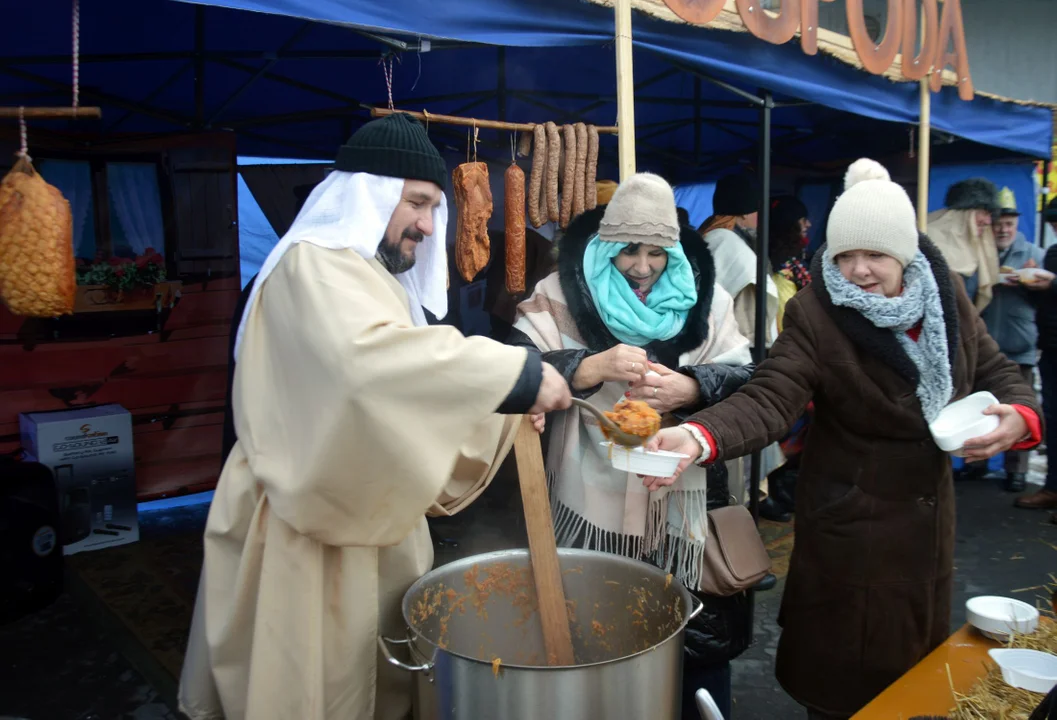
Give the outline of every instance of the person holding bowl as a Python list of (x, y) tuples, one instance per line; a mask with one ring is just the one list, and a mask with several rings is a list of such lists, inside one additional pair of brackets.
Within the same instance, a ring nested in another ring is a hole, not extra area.
[[(646, 402), (670, 424), (728, 396), (752, 375), (749, 341), (738, 331), (732, 297), (718, 285), (711, 253), (692, 228), (679, 225), (673, 190), (661, 177), (641, 172), (621, 182), (609, 203), (576, 217), (559, 241), (558, 269), (538, 284), (530, 297), (519, 305), (510, 342), (535, 349), (567, 379), (575, 397), (584, 398), (606, 411), (625, 398)], [(551, 499), (558, 545), (608, 552), (650, 562), (668, 571), (705, 602), (705, 610), (689, 624), (684, 657), (684, 717), (697, 718), (692, 695), (700, 687), (708, 689), (729, 719), (730, 715), (730, 661), (747, 648), (751, 638), (745, 592), (726, 597), (704, 596), (699, 592), (702, 553), (707, 539), (707, 510), (730, 504), (725, 465), (689, 469), (676, 484), (649, 493), (635, 475), (613, 467), (600, 427), (590, 414), (575, 408), (547, 416), (546, 470), (552, 483)]]
[(906, 193), (874, 160), (860, 160), (851, 166), (827, 224), (827, 243), (812, 260), (812, 283), (786, 305), (783, 331), (750, 382), (724, 401), (653, 437), (649, 447), (687, 454), (673, 478), (644, 478), (650, 492), (677, 481), (685, 469), (751, 453), (784, 435), (810, 402), (814, 403), (813, 427), (804, 448), (796, 496), (796, 541), (778, 622), (783, 627), (775, 665), (778, 681), (814, 718), (848, 718), (945, 640), (949, 633), (955, 528), (955, 507), (950, 457), (934, 443), (928, 426), (949, 403), (978, 391), (991, 391), (1001, 402), (986, 411), (1000, 420), (997, 430), (967, 443), (963, 449), (970, 461), (1036, 445), (1042, 438), (1039, 404), (1014, 363), (1002, 355), (967, 296), (961, 278), (951, 270), (934, 244), (916, 230), (914, 207)]

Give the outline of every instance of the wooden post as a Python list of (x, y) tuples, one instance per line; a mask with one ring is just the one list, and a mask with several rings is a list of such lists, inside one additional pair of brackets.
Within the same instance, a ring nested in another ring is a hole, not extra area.
[(620, 130), (618, 137), (620, 181), (624, 180), (636, 172), (634, 120), (634, 79), (632, 57), (632, 29), (631, 0), (616, 0), (615, 6), (616, 61), (618, 118), (617, 123)]
[(920, 81), (920, 112), (918, 160), (918, 192), (917, 205), (918, 227), (920, 232), (925, 233), (927, 229), (929, 187), (930, 153), (931, 94), (928, 76)]

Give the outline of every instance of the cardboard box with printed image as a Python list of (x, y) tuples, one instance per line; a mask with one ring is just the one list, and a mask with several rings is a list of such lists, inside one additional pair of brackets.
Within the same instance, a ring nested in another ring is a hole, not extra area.
[(139, 540), (131, 414), (119, 405), (108, 405), (60, 411), (20, 414), (20, 429), (22, 445), (29, 458), (48, 466), (53, 472), (59, 500), (60, 516), (59, 534), (66, 555), (111, 546), (127, 544)]

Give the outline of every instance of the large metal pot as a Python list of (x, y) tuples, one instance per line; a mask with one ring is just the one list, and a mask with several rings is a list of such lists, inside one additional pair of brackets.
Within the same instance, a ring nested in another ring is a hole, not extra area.
[[(684, 630), (688, 621), (701, 610), (701, 605), (678, 581), (652, 565), (615, 555), (583, 550), (559, 549), (577, 666), (547, 667), (527, 549), (476, 555), (438, 568), (417, 581), (403, 597), (402, 613), (408, 627), (407, 638), (378, 638), (383, 653), (390, 663), (416, 674), (415, 717), (419, 720), (479, 720), (486, 717), (507, 720), (613, 720), (672, 719), (680, 716)], [(405, 645), (412, 664), (399, 661), (391, 650), (393, 645)]]

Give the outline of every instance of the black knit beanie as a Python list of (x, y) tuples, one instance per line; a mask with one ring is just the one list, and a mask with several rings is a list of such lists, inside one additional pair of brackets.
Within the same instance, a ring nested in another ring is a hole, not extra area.
[(361, 172), (382, 176), (433, 182), (443, 189), (446, 185), (447, 169), (444, 160), (429, 139), (422, 125), (408, 114), (398, 113), (368, 122), (355, 132), (339, 150), (335, 164), (335, 170), (352, 173)]
[(771, 235), (786, 233), (799, 233), (799, 220), (808, 217), (807, 207), (797, 197), (790, 195), (772, 197), (771, 206), (770, 221)]
[(746, 173), (738, 173), (724, 176), (717, 182), (713, 198), (713, 215), (740, 216), (749, 215), (759, 210), (760, 192), (753, 176)]

